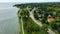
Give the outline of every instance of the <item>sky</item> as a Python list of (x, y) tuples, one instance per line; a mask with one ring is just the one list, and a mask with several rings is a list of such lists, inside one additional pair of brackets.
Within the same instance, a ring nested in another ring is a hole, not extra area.
[(60, 0), (0, 0), (0, 2), (23, 2), (21, 3), (26, 2), (60, 2)]

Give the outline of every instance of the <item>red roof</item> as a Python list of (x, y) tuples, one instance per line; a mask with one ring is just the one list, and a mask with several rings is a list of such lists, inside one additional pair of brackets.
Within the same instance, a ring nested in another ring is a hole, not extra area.
[(48, 18), (49, 23), (50, 22), (56, 20), (53, 18)]

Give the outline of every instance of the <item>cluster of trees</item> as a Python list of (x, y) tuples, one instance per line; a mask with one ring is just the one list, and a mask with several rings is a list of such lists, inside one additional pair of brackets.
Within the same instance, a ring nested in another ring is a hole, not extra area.
[(23, 17), (28, 18), (29, 17), (29, 13), (27, 9), (23, 8), (21, 9), (19, 9), (17, 14), (19, 18), (20, 17)]
[[(25, 34), (44, 34), (48, 34), (47, 30), (45, 30), (45, 27), (41, 27), (36, 24), (29, 16), (29, 13), (27, 9), (26, 8), (20, 9), (17, 14), (20, 20), (22, 16), (23, 22), (23, 26)], [(20, 24), (21, 27), (21, 22), (19, 22)], [(27, 17), (26, 18), (26, 16), (27, 16)], [(44, 32), (45, 33), (43, 33), (43, 32)]]
[[(23, 22), (23, 24), (24, 30), (26, 34), (48, 34), (47, 31), (47, 27), (49, 26), (45, 25), (42, 27), (40, 27), (35, 23), (34, 22), (29, 16), (30, 15), (29, 12), (30, 11), (35, 7), (37, 7), (39, 8), (35, 10), (34, 13), (34, 18), (39, 21), (41, 18), (41, 22), (44, 24), (46, 24), (51, 25), (51, 28), (58, 31), (60, 34), (60, 3), (29, 3), (31, 4), (27, 3), (29, 4), (17, 4), (13, 6), (15, 6), (19, 8), (20, 8), (17, 14), (20, 20), (21, 16), (23, 19), (24, 24)], [(48, 15), (51, 15), (53, 19), (54, 17), (55, 19), (55, 21), (53, 22), (49, 22), (47, 21)], [(57, 23), (58, 20), (58, 25)], [(51, 23), (52, 24), (50, 24), (50, 23)]]
[[(55, 20), (54, 22), (48, 22), (48, 23), (51, 23), (51, 27), (52, 29), (58, 31), (58, 33), (60, 33), (60, 8), (57, 6), (56, 5), (50, 5), (50, 6), (45, 7), (45, 10), (47, 12), (47, 15), (51, 15), (53, 19), (54, 18)], [(46, 21), (48, 21), (45, 19)], [(46, 15), (47, 18), (48, 18)], [(47, 22), (46, 23), (47, 23)], [(57, 23), (58, 23), (58, 24)], [(50, 25), (50, 24), (49, 25)]]
[[(41, 19), (41, 22), (52, 26), (50, 27), (54, 30), (57, 30), (60, 34), (60, 10), (59, 6), (53, 5), (48, 5), (47, 7), (43, 6), (40, 6), (40, 8), (35, 10), (34, 12), (34, 16), (37, 20)], [(48, 15), (52, 15), (50, 16), (56, 20), (53, 22), (49, 22), (47, 21)], [(44, 16), (43, 17), (43, 15), (44, 15)], [(49, 24), (50, 23), (52, 24)], [(58, 23), (58, 24), (57, 25), (57, 23)]]
[[(52, 16), (54, 19), (55, 17), (55, 21), (53, 22), (49, 22), (51, 23), (51, 27), (53, 30), (57, 30), (60, 34), (60, 28), (59, 30), (60, 24), (60, 8), (59, 7), (55, 5), (50, 5), (52, 6), (48, 6), (46, 10), (48, 14)], [(57, 23), (58, 23), (58, 24), (57, 25)]]
[(51, 29), (54, 30), (56, 30), (59, 34), (60, 32), (60, 21), (59, 23), (57, 22), (51, 22)]
[[(45, 25), (43, 27), (38, 26), (31, 18), (28, 19), (29, 20), (24, 22), (25, 24), (24, 24), (24, 29), (26, 34), (27, 33), (27, 34), (48, 34), (48, 32), (47, 32), (47, 26)], [(26, 22), (26, 23), (25, 22)]]

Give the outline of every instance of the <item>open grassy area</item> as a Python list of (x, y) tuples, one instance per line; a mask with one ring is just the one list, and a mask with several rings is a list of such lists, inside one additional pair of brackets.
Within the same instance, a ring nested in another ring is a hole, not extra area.
[[(29, 4), (20, 4), (14, 5), (19, 8), (20, 8), (18, 12), (19, 21), (20, 25), (20, 29), (22, 33), (23, 32), (22, 29), (22, 23), (23, 23), (23, 27), (24, 31), (25, 34), (48, 34), (47, 30), (48, 30), (49, 27), (53, 32), (54, 30), (53, 34), (56, 30), (56, 32), (60, 33), (60, 7), (59, 9), (60, 6), (59, 5), (60, 3), (29, 3), (31, 4), (27, 3)], [(42, 27), (38, 26), (41, 24), (38, 25), (34, 22), (35, 21), (31, 19), (30, 16), (31, 15), (33, 14), (28, 13), (32, 11), (33, 11), (34, 16), (33, 16), (36, 20), (41, 22), (43, 26)], [(24, 22), (21, 22), (21, 18), (20, 20), (21, 17), (22, 15), (22, 21)], [(32, 9), (37, 8), (34, 10)], [(51, 33), (50, 31), (49, 33)]]
[(48, 34), (48, 33), (44, 28), (39, 26), (30, 18), (25, 21), (24, 22), (24, 32), (27, 34)]

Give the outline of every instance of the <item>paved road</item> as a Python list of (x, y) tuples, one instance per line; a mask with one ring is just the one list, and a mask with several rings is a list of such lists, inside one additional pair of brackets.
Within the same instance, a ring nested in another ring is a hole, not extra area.
[[(30, 13), (29, 11), (30, 15), (30, 16), (36, 24), (38, 24), (41, 28), (43, 26), (42, 23), (36, 20), (35, 19), (33, 13), (33, 11), (36, 9), (34, 8)], [(48, 31), (46, 31), (50, 34), (55, 34), (55, 32), (54, 32), (50, 29), (48, 27)]]
[(48, 31), (46, 31), (50, 34), (55, 34), (55, 32), (54, 32), (50, 29), (48, 27)]
[(35, 19), (33, 13), (33, 11), (36, 9), (34, 8), (30, 13), (29, 11), (30, 15), (30, 16), (34, 22), (40, 26), (42, 26), (41, 22), (40, 22), (36, 20)]

